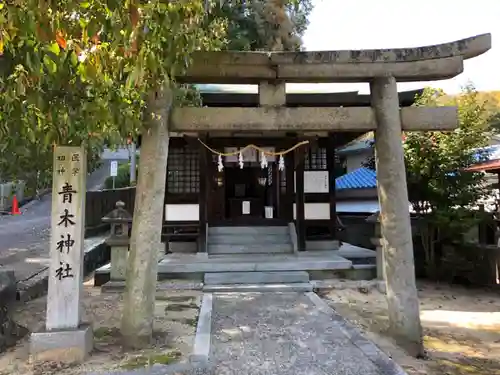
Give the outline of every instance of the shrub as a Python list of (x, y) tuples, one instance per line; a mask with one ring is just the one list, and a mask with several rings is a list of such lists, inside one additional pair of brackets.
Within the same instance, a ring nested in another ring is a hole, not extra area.
[[(130, 163), (125, 163), (118, 166), (117, 176), (115, 178), (115, 188), (124, 188), (130, 186)], [(113, 177), (109, 176), (105, 181), (104, 186), (105, 189), (113, 189)], [(137, 175), (137, 167), (138, 163), (136, 163), (136, 177)]]

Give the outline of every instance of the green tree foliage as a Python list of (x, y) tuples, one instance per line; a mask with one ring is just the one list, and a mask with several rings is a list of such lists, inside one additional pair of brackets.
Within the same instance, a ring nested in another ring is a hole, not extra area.
[(228, 41), (227, 50), (247, 50), (251, 51), (262, 50), (280, 50), (291, 51), (300, 50), (302, 43), (301, 39), (308, 25), (308, 17), (313, 8), (311, 0), (262, 0), (242, 1), (227, 1), (216, 13), (218, 17), (226, 17), (228, 21), (227, 37)]
[[(152, 336), (157, 250), (154, 246), (159, 245), (163, 208), (151, 205), (155, 197), (163, 197), (167, 157), (164, 142), (175, 77), (189, 66), (193, 51), (219, 50), (225, 43), (225, 20), (215, 17), (207, 17), (204, 0), (174, 1), (152, 0), (145, 2), (137, 0), (112, 0), (103, 2), (98, 0), (12, 0), (0, 5), (0, 52), (3, 56), (1, 83), (8, 88), (0, 94), (0, 112), (4, 117), (0, 129), (0, 136), (7, 152), (13, 149), (12, 144), (19, 144), (20, 134), (27, 137), (25, 141), (38, 143), (33, 148), (50, 148), (52, 144), (90, 144), (95, 136), (113, 140), (114, 135), (123, 137), (141, 132), (148, 141), (143, 143), (127, 272), (127, 289), (122, 320), (122, 330), (127, 346), (147, 346)], [(181, 101), (189, 95), (189, 88), (177, 96)]]
[[(458, 106), (459, 126), (456, 130), (449, 132), (407, 132), (404, 144), (409, 198), (416, 212), (440, 211), (458, 207), (468, 208), (476, 203), (484, 194), (483, 185), (483, 174), (467, 172), (466, 169), (479, 161), (487, 159), (488, 155), (478, 149), (487, 146), (491, 135), (485, 104), (478, 101), (478, 94), (472, 86), (465, 87), (462, 93), (444, 104)], [(426, 90), (415, 105), (438, 106), (442, 93), (438, 91)]]
[[(155, 203), (164, 196), (168, 148), (168, 116), (174, 89), (174, 106), (197, 98), (191, 87), (177, 87), (173, 79), (190, 65), (192, 52), (220, 50), (226, 46), (227, 16), (222, 12), (207, 12), (205, 0), (166, 1), (162, 0), (141, 1), (137, 0), (10, 0), (0, 4), (0, 85), (7, 88), (0, 93), (0, 135), (3, 153), (14, 152), (11, 163), (23, 157), (22, 166), (34, 163), (34, 155), (41, 159), (37, 169), (48, 171), (50, 163), (50, 149), (53, 144), (84, 144), (97, 147), (103, 142), (141, 133), (143, 137), (132, 232), (127, 269), (127, 283), (121, 329), (127, 345), (139, 347), (148, 344), (152, 336), (157, 259), (157, 246), (160, 242), (163, 208)], [(254, 12), (255, 26), (260, 29), (258, 45), (274, 49), (295, 49), (298, 44), (297, 33), (302, 32), (305, 24), (297, 1), (271, 0)], [(292, 18), (303, 25), (297, 27), (291, 22)], [(253, 35), (246, 43), (252, 45)]]
[[(204, 9), (206, 0), (169, 3), (157, 0), (140, 6), (134, 1), (69, 1), (27, 0), (0, 3), (0, 85), (5, 88), (0, 94), (0, 170), (4, 179), (24, 179), (32, 190), (50, 185), (51, 178), (52, 145), (88, 144), (90, 168), (95, 167), (104, 142), (120, 143), (124, 136), (137, 134), (142, 126), (141, 117), (144, 106), (144, 94), (151, 85), (159, 85), (187, 66), (191, 51), (226, 48), (239, 50), (276, 49), (295, 50), (299, 48), (312, 6), (310, 0), (236, 1), (227, 2), (220, 8)], [(180, 105), (200, 104), (200, 97), (192, 86), (182, 86), (177, 89), (176, 102)]]
[(0, 169), (4, 178), (26, 179), (32, 187), (50, 182), (52, 158), (52, 145), (87, 144), (90, 162), (96, 160), (105, 139), (115, 142), (130, 134), (136, 134), (143, 124), (144, 94), (154, 86), (161, 86), (189, 64), (191, 51), (221, 49), (225, 40), (225, 20), (206, 16), (203, 0), (169, 3), (158, 0), (142, 4), (131, 0), (102, 2), (93, 0), (83, 1), (28, 0), (0, 2), (0, 85), (4, 88), (0, 94)]
[[(440, 249), (443, 244), (462, 240), (462, 235), (477, 222), (477, 213), (473, 208), (486, 192), (485, 179), (482, 173), (468, 171), (466, 169), (479, 161), (486, 160), (488, 156), (485, 151), (481, 151), (488, 143), (495, 130), (491, 125), (492, 108), (491, 103), (475, 90), (472, 85), (467, 85), (458, 96), (447, 96), (440, 90), (428, 89), (415, 101), (417, 106), (435, 106), (452, 105), (458, 108), (459, 125), (456, 130), (448, 132), (405, 132), (404, 140), (405, 159), (409, 200), (419, 220), (420, 237), (425, 254), (427, 271), (430, 276), (436, 276), (440, 255)], [(370, 158), (364, 166), (375, 168), (374, 158)]]
[[(450, 132), (434, 132), (426, 133), (412, 132), (407, 134), (404, 145), (406, 162), (409, 199), (419, 219), (420, 237), (425, 256), (425, 260), (428, 276), (438, 277), (437, 273), (440, 263), (442, 245), (453, 242), (462, 242), (462, 237), (477, 221), (477, 212), (473, 208), (486, 193), (484, 175), (477, 172), (468, 172), (467, 168), (488, 157), (487, 153), (478, 150), (488, 145), (491, 134), (488, 121), (489, 113), (484, 102), (478, 99), (478, 94), (472, 86), (467, 86), (459, 96), (446, 100), (443, 104), (458, 106), (459, 128)], [(421, 98), (417, 101), (417, 105), (438, 106), (443, 92), (426, 90)]]

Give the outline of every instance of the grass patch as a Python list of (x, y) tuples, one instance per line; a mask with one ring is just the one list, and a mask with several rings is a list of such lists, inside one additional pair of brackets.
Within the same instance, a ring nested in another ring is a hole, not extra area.
[(118, 328), (112, 327), (99, 327), (93, 331), (94, 338), (100, 340), (100, 339), (104, 339), (107, 337), (115, 337), (120, 334)]
[(168, 314), (168, 311), (182, 311), (188, 309), (197, 309), (199, 308), (198, 304), (194, 303), (186, 304), (168, 304), (165, 309), (165, 310)]
[(198, 319), (196, 318), (180, 318), (176, 319), (171, 319), (174, 321), (184, 324), (194, 327), (197, 327)]
[(148, 367), (152, 366), (156, 364), (167, 365), (171, 364), (177, 361), (181, 357), (181, 353), (178, 351), (170, 351), (172, 352), (158, 354), (144, 355), (134, 357), (130, 359), (120, 367), (127, 370), (139, 369), (138, 368)]
[(194, 299), (193, 298), (192, 296), (167, 296), (169, 297), (165, 297), (166, 302), (167, 301), (174, 302), (188, 302)]

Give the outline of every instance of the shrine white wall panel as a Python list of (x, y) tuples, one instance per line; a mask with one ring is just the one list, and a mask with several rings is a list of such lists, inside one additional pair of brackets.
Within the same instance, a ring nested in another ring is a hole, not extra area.
[[(329, 203), (305, 203), (304, 208), (304, 212), (305, 220), (330, 220), (330, 207)], [(293, 212), (293, 216), (296, 220), (296, 204), (294, 203)]]
[[(329, 180), (328, 182), (329, 175), (329, 171), (304, 171), (304, 193), (329, 193)], [(295, 182), (295, 193), (296, 191), (296, 172), (294, 172)]]
[(199, 204), (165, 204), (165, 221), (199, 221)]

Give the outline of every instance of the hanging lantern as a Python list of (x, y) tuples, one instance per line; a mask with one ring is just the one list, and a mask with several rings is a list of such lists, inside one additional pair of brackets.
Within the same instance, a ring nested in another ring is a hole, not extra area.
[(285, 164), (283, 155), (280, 155), (279, 160), (278, 166), (279, 170), (279, 171), (283, 171), (285, 168)]
[(218, 171), (221, 172), (223, 171), (224, 167), (222, 157), (219, 153), (218, 158)]
[(268, 166), (268, 163), (267, 158), (264, 152), (261, 152), (261, 168), (264, 169)]
[(244, 164), (242, 152), (240, 150), (239, 154), (238, 161), (240, 168), (241, 169), (243, 169)]

